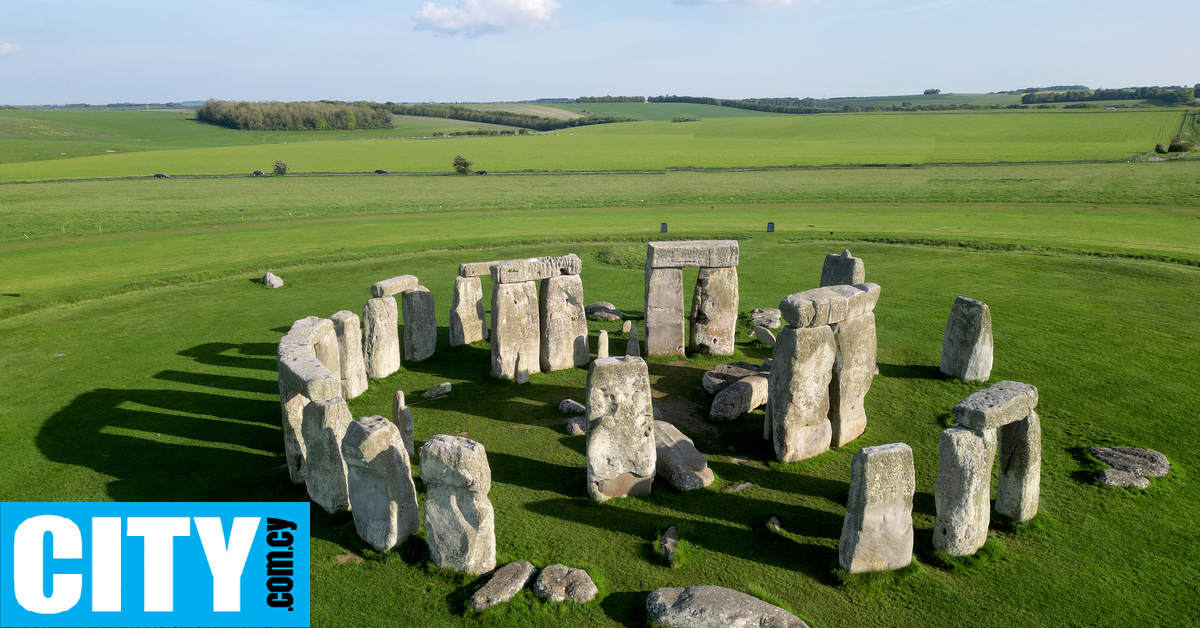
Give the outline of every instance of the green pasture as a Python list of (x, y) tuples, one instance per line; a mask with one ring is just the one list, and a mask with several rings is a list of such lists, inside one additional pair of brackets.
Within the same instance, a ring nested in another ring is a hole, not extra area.
[(893, 96), (831, 98), (820, 100), (822, 104), (870, 106), (903, 106), (906, 102), (916, 106), (940, 104), (946, 105), (967, 104), (984, 106), (997, 105), (1006, 106), (1012, 104), (1021, 104), (1021, 94), (981, 94), (959, 93), (921, 94)]
[(626, 117), (644, 121), (670, 121), (676, 117), (685, 117), (699, 119), (712, 119), (742, 117), (757, 117), (781, 115), (723, 106), (685, 103), (555, 103), (557, 107), (584, 114), (617, 117)]
[[(826, 165), (1020, 162), (1071, 160), (1120, 160), (1153, 148), (1156, 143), (1169, 141), (1177, 132), (1184, 112), (1150, 111), (1035, 112), (1030, 111), (896, 114), (839, 114), (796, 116), (763, 116), (710, 119), (695, 123), (642, 122), (589, 126), (526, 136), (461, 138), (434, 140), (295, 141), (288, 143), (206, 147), (109, 154), (49, 161), (0, 164), (0, 181), (142, 176), (163, 172), (173, 175), (246, 173), (266, 169), (277, 159), (285, 159), (296, 173), (371, 172), (379, 167), (394, 172), (449, 172), (452, 159), (459, 153), (474, 161), (477, 168), (498, 171), (594, 171), (699, 168), (749, 168)], [(215, 133), (234, 134), (238, 132), (213, 128)], [(179, 119), (179, 125), (196, 124)]]

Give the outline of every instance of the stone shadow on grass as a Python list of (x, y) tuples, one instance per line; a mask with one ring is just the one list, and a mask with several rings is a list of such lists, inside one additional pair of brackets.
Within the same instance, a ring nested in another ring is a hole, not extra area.
[(941, 372), (939, 366), (925, 365), (903, 365), (879, 363), (879, 375), (883, 377), (903, 379), (920, 379), (939, 380), (950, 379), (950, 377)]
[(618, 623), (625, 626), (634, 626), (649, 625), (645, 603), (650, 592), (646, 591), (610, 593), (599, 602), (601, 608), (608, 617)]
[[(239, 344), (214, 342), (200, 345), (178, 352), (179, 356), (190, 357), (203, 364), (224, 367), (241, 368), (277, 372), (276, 353), (276, 344), (266, 343), (253, 343)], [(237, 355), (227, 355), (232, 350), (236, 350)], [(271, 356), (269, 358), (243, 356)]]

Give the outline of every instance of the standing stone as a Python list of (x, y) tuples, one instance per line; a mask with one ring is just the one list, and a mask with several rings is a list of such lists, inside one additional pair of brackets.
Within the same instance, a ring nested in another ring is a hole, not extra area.
[(939, 469), (935, 484), (936, 515), (933, 540), (935, 548), (954, 556), (972, 555), (986, 542), (991, 509), (990, 498), (991, 471), (997, 444), (996, 429), (976, 431), (956, 426), (943, 430), (939, 443)]
[(660, 356), (683, 355), (685, 351), (685, 318), (683, 301), (682, 268), (653, 268), (646, 266), (645, 312), (644, 317), (647, 339), (647, 356)]
[(902, 569), (912, 563), (913, 536), (912, 507), (915, 490), (915, 472), (912, 449), (902, 442), (860, 449), (852, 458), (850, 487), (846, 514), (839, 544), (839, 560), (841, 568), (851, 573)]
[(586, 365), (591, 358), (587, 342), (588, 330), (583, 301), (583, 285), (579, 275), (563, 275), (542, 280), (539, 299), (541, 332), (540, 365), (542, 372), (551, 372)]
[(516, 371), (514, 378), (515, 383), (520, 384), (529, 384), (531, 372), (537, 372), (537, 368), (533, 366), (535, 358), (526, 353), (522, 353), (517, 356)]
[(414, 422), (411, 409), (407, 407), (404, 392), (399, 390), (395, 393), (392, 410), (392, 421), (399, 431), (405, 450), (409, 457), (413, 456), (415, 452), (414, 445)]
[(373, 298), (367, 301), (363, 310), (364, 335), (365, 339), (364, 350), (367, 376), (372, 379), (382, 379), (398, 371), (402, 364), (398, 331), (398, 304), (393, 296)]
[(523, 353), (530, 356), (540, 356), (540, 333), (538, 300), (536, 283), (530, 281), (518, 283), (494, 283), (492, 297), (491, 346), (492, 365), (491, 376), (502, 379), (515, 379), (518, 355)]
[(312, 350), (316, 358), (323, 364), (340, 380), (342, 379), (340, 349), (334, 326), (328, 319), (322, 319), (329, 323), (327, 331), (313, 337)]
[(877, 341), (874, 312), (872, 312), (831, 325), (835, 342), (835, 356), (830, 387), (830, 402), (829, 415), (832, 431), (831, 446), (843, 447), (864, 433), (867, 422), (864, 406), (865, 397), (871, 386), (875, 373)]
[(594, 499), (601, 502), (616, 497), (649, 494), (655, 474), (656, 456), (653, 417), (648, 371), (645, 361), (638, 357), (614, 357), (598, 359), (590, 365), (586, 386), (588, 430), (586, 449), (588, 494)]
[(632, 326), (632, 321), (626, 320), (622, 322), (621, 332), (626, 334), (630, 333)]
[(682, 491), (696, 490), (710, 485), (716, 479), (712, 471), (708, 468), (706, 459), (696, 448), (692, 440), (685, 435), (672, 424), (659, 420), (654, 420), (654, 435), (656, 451), (656, 474), (666, 479), (672, 486)]
[(847, 285), (861, 284), (865, 282), (865, 267), (862, 259), (852, 256), (849, 250), (844, 250), (841, 254), (830, 254), (826, 256), (823, 266), (820, 281), (820, 286)]
[(769, 377), (769, 398), (767, 404), (767, 416), (771, 425), (777, 459), (785, 463), (811, 458), (829, 449), (832, 436), (832, 427), (828, 418), (829, 406), (829, 388), (835, 356), (835, 343), (833, 331), (826, 325), (804, 329), (785, 325), (779, 333), (774, 351), (773, 364)]
[(993, 363), (993, 346), (992, 325), (989, 308), (984, 302), (960, 296), (955, 301), (945, 329), (940, 366), (940, 370), (945, 374), (967, 381), (988, 381)]
[(465, 345), (488, 338), (488, 332), (480, 277), (456, 277), (452, 307), (449, 319), (449, 340), (452, 347)]
[(626, 356), (633, 357), (640, 357), (641, 353), (639, 335), (636, 327), (630, 329), (630, 331), (626, 346)]
[(694, 352), (713, 355), (733, 355), (739, 300), (737, 267), (700, 268), (691, 308), (690, 350)]
[(355, 313), (343, 309), (331, 316), (339, 348), (341, 378), (342, 382), (342, 397), (347, 400), (356, 398), (368, 389), (368, 383), (362, 345), (362, 332), (360, 319)]
[(598, 333), (597, 358), (605, 358), (609, 357), (609, 340), (607, 330), (600, 330)]
[(1000, 514), (1014, 521), (1021, 522), (1030, 520), (1037, 514), (1040, 493), (1041, 433), (1040, 417), (1032, 409), (1026, 418), (999, 428), (998, 433), (999, 477), (995, 509)]
[(420, 449), (420, 475), (427, 488), (426, 492), (424, 520), (431, 559), (439, 567), (476, 575), (491, 571), (496, 565), (493, 507), (487, 496), (491, 486), (491, 473), (483, 445), (467, 438), (439, 434), (430, 438)]
[(717, 421), (731, 421), (766, 404), (769, 397), (769, 372), (745, 377), (718, 392), (710, 409), (710, 420)]
[(351, 421), (342, 442), (342, 450), (348, 472), (349, 500), (357, 534), (365, 542), (377, 551), (386, 552), (418, 533), (420, 525), (416, 490), (408, 455), (396, 426), (378, 415)]
[(347, 469), (342, 453), (341, 444), (346, 431), (353, 419), (346, 402), (339, 396), (329, 400), (310, 402), (303, 410), (303, 433), (306, 450), (306, 458), (303, 468), (307, 490), (312, 501), (331, 514), (349, 509)]
[(436, 310), (433, 294), (424, 286), (417, 286), (414, 290), (403, 293), (404, 347), (404, 359), (413, 362), (418, 362), (428, 359), (434, 354), (437, 340)]
[(285, 456), (291, 481), (297, 484), (306, 483), (303, 470), (306, 449), (303, 437), (303, 410), (310, 401), (331, 399), (341, 394), (341, 379), (324, 363), (316, 356), (315, 345), (323, 343), (328, 345), (328, 338), (334, 337), (332, 321), (317, 317), (309, 317), (296, 321), (285, 336), (281, 339), (277, 348), (277, 362)]

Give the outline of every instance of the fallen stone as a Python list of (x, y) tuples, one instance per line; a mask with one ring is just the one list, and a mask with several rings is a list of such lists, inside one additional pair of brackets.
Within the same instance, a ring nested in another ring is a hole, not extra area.
[(734, 493), (743, 491), (754, 486), (751, 482), (743, 482), (731, 488), (726, 491), (728, 493)]
[(1010, 423), (998, 429), (999, 480), (994, 508), (997, 512), (1013, 521), (1022, 522), (1030, 520), (1037, 514), (1040, 496), (1040, 478), (1042, 443), (1040, 418), (1035, 410), (1030, 410), (1029, 415), (1022, 420)]
[(282, 279), (273, 273), (268, 271), (264, 275), (262, 281), (263, 285), (267, 288), (275, 289), (280, 288), (285, 284)]
[(683, 241), (649, 242), (647, 248), (647, 268), (680, 268), (691, 267), (712, 268), (737, 267), (739, 260), (739, 248), (737, 240), (709, 240), (705, 241)]
[(746, 362), (739, 361), (731, 363), (718, 365), (702, 376), (702, 385), (709, 394), (716, 395), (729, 386), (745, 377), (761, 373), (761, 368)]
[(861, 316), (848, 319), (830, 326), (834, 333), (835, 347), (835, 356), (830, 387), (830, 403), (829, 416), (832, 430), (831, 447), (844, 447), (865, 432), (867, 421), (864, 405), (866, 395), (871, 387), (875, 373), (877, 342), (875, 319), (873, 311)]
[(782, 531), (781, 523), (777, 517), (773, 516), (769, 518), (767, 523), (767, 527), (772, 531), (777, 533)]
[(671, 526), (661, 535), (658, 546), (666, 557), (669, 564), (675, 563), (675, 557), (678, 549), (679, 537), (677, 526)]
[(773, 347), (775, 343), (775, 334), (768, 329), (762, 326), (757, 326), (751, 331), (758, 342), (768, 347)]
[(654, 420), (654, 435), (656, 451), (656, 474), (665, 479), (678, 490), (685, 491), (700, 489), (710, 485), (714, 480), (713, 472), (708, 467), (706, 458), (696, 449), (693, 441), (672, 424), (659, 420)]
[(330, 319), (333, 324), (339, 348), (340, 372), (342, 383), (342, 397), (347, 400), (356, 398), (368, 389), (368, 383), (362, 345), (362, 333), (360, 317), (346, 309), (333, 314)]
[(521, 283), (529, 281), (537, 281), (565, 275), (577, 275), (581, 272), (582, 262), (575, 254), (570, 254), (560, 257), (542, 257), (523, 260), (514, 260), (496, 263), (491, 266), (491, 275), (494, 282), (503, 284), (510, 283)]
[(364, 306), (362, 319), (364, 326), (364, 351), (366, 371), (367, 376), (372, 379), (382, 379), (398, 371), (402, 363), (398, 330), (399, 307), (394, 297), (389, 296), (369, 299)]
[(421, 397), (428, 399), (432, 399), (447, 396), (452, 390), (452, 384), (449, 382), (444, 382), (422, 393)]
[(439, 567), (477, 575), (491, 571), (495, 566), (495, 540), (493, 508), (487, 496), (491, 485), (491, 473), (483, 445), (467, 438), (438, 434), (427, 440), (420, 450), (420, 475), (427, 488), (424, 519), (431, 560)]
[(586, 407), (582, 404), (571, 399), (563, 399), (559, 405), (559, 411), (564, 414), (577, 414), (586, 412)]
[(516, 379), (518, 355), (524, 354), (533, 358), (533, 372), (537, 372), (540, 349), (540, 333), (539, 308), (536, 284), (532, 281), (512, 284), (494, 284), (492, 296), (491, 345), (491, 376), (500, 379)]
[(607, 302), (593, 302), (585, 307), (586, 315), (598, 320), (606, 320), (613, 321), (622, 319), (624, 315), (614, 304)]
[(941, 354), (940, 369), (942, 373), (967, 381), (988, 381), (993, 363), (993, 340), (990, 310), (986, 304), (977, 300), (959, 296), (955, 301), (946, 325)]
[(853, 286), (845, 285), (828, 286), (788, 295), (780, 304), (781, 315), (789, 325), (799, 327), (813, 327), (836, 323), (872, 312), (878, 300), (881, 290), (877, 284), (867, 283)]
[(600, 330), (598, 333), (597, 358), (605, 358), (609, 357), (609, 340), (607, 330)]
[(477, 613), (489, 608), (508, 601), (528, 585), (533, 579), (538, 570), (528, 561), (517, 561), (508, 564), (496, 570), (490, 580), (481, 588), (473, 594), (469, 601), (470, 608)]
[(631, 357), (641, 357), (641, 352), (640, 343), (637, 328), (631, 328), (626, 345), (626, 356)]
[(912, 502), (915, 491), (915, 471), (912, 449), (904, 442), (863, 448), (855, 454), (851, 464), (851, 478), (847, 508), (839, 544), (839, 565), (847, 572), (858, 573), (901, 569), (911, 564), (913, 544)]
[(783, 609), (744, 593), (717, 586), (695, 586), (683, 588), (659, 588), (649, 594), (646, 601), (647, 610), (654, 624), (668, 628), (809, 628), (806, 623)]
[(1145, 489), (1150, 486), (1150, 482), (1148, 478), (1134, 473), (1113, 468), (1101, 470), (1099, 477), (1100, 483), (1107, 486), (1115, 487)]
[(539, 299), (540, 315), (540, 366), (542, 373), (567, 369), (588, 364), (591, 357), (587, 339), (588, 330), (583, 301), (583, 285), (579, 275), (564, 275), (542, 280)]
[(848, 250), (844, 250), (841, 254), (830, 254), (826, 256), (823, 266), (820, 281), (820, 286), (843, 285), (857, 285), (865, 282), (865, 267), (862, 259), (852, 256)]
[(952, 412), (955, 421), (958, 425), (974, 430), (995, 429), (1016, 421), (1023, 420), (1038, 404), (1038, 392), (1036, 387), (1025, 383), (1003, 380), (983, 390), (973, 393), (953, 407)]
[(451, 347), (466, 345), (488, 338), (488, 331), (482, 293), (481, 280), (477, 277), (460, 277), (456, 278), (451, 312), (449, 319), (449, 341)]
[(695, 353), (714, 355), (732, 355), (734, 347), (739, 301), (738, 275), (736, 267), (719, 268), (700, 268), (692, 302), (689, 349)]
[(991, 471), (997, 444), (995, 430), (975, 431), (956, 426), (943, 430), (939, 443), (939, 469), (935, 484), (935, 497), (936, 515), (933, 540), (935, 548), (954, 556), (973, 555), (986, 541), (991, 509), (990, 496)]
[(313, 401), (306, 405), (303, 411), (303, 431), (306, 453), (303, 469), (307, 491), (310, 499), (331, 514), (348, 510), (350, 506), (348, 492), (347, 468), (342, 454), (341, 443), (346, 431), (353, 419), (346, 403), (340, 396), (329, 400)]
[(590, 366), (586, 385), (588, 430), (586, 450), (588, 494), (594, 499), (601, 502), (616, 497), (649, 494), (655, 474), (656, 454), (651, 396), (647, 364), (639, 357), (613, 357), (595, 360)]
[(1142, 476), (1157, 477), (1164, 477), (1170, 472), (1170, 463), (1164, 455), (1155, 450), (1126, 447), (1091, 447), (1088, 451), (1090, 455), (1118, 470), (1127, 472)]
[(568, 420), (567, 425), (568, 434), (574, 436), (585, 435), (587, 432), (587, 418), (579, 415)]
[(404, 392), (397, 390), (394, 396), (392, 412), (392, 421), (399, 431), (406, 452), (410, 458), (415, 455), (414, 440), (414, 422), (411, 410), (406, 405)]
[(716, 395), (711, 406), (709, 419), (713, 421), (730, 421), (767, 404), (769, 396), (769, 373), (757, 373), (742, 379), (727, 387)]
[(371, 293), (374, 298), (390, 297), (416, 289), (419, 283), (417, 277), (410, 275), (402, 275), (377, 282), (371, 286)]
[(437, 337), (436, 306), (433, 294), (424, 286), (418, 286), (402, 295), (402, 307), (404, 326), (404, 360), (412, 362), (420, 362), (432, 357), (436, 349)]
[(774, 351), (774, 362), (769, 377), (769, 393), (766, 411), (778, 461), (787, 463), (810, 458), (829, 449), (832, 437), (832, 427), (828, 418), (829, 404), (829, 388), (835, 356), (835, 344), (833, 330), (827, 326), (804, 328), (787, 326), (780, 331)]
[(532, 590), (539, 596), (555, 602), (571, 601), (580, 604), (588, 602), (595, 598), (599, 590), (585, 570), (581, 569), (570, 568), (560, 564), (556, 564), (545, 567), (538, 575)]
[(379, 415), (351, 421), (342, 440), (342, 451), (348, 471), (348, 495), (357, 534), (365, 542), (377, 551), (386, 552), (402, 543), (409, 537), (417, 534), (420, 526), (416, 489), (413, 481), (409, 457), (405, 450), (401, 435), (397, 427)]
[(756, 308), (751, 310), (750, 321), (752, 325), (764, 327), (768, 329), (777, 329), (782, 326), (782, 312), (777, 308)]

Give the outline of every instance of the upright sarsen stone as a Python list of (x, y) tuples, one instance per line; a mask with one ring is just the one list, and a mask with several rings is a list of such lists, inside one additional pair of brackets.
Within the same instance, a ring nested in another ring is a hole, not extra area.
[(903, 442), (860, 449), (852, 458), (850, 487), (846, 514), (839, 544), (839, 562), (842, 569), (852, 573), (901, 569), (911, 564), (913, 544), (912, 504), (915, 491), (915, 472), (912, 449)]
[(955, 301), (945, 329), (940, 366), (940, 371), (950, 376), (969, 381), (988, 381), (993, 363), (993, 346), (992, 325), (989, 307), (984, 302), (960, 296)]
[(449, 319), (449, 341), (451, 347), (464, 345), (488, 338), (488, 332), (480, 277), (456, 277), (452, 307)]
[(351, 422), (342, 441), (342, 452), (348, 470), (348, 494), (357, 534), (376, 551), (386, 552), (418, 532), (420, 525), (416, 490), (411, 471), (410, 460), (396, 426), (379, 416), (371, 416)]
[(366, 375), (372, 379), (382, 379), (398, 371), (401, 366), (400, 343), (398, 333), (398, 304), (393, 296), (373, 298), (367, 301), (363, 310), (364, 338), (364, 352), (366, 363)]
[(609, 357), (609, 338), (606, 330), (600, 330), (598, 333), (597, 358), (605, 358)]
[(586, 450), (588, 494), (601, 503), (611, 498), (650, 493), (656, 466), (656, 454), (651, 396), (647, 364), (640, 357), (612, 357), (595, 360), (590, 366), (586, 386), (586, 397), (588, 429)]
[(956, 426), (942, 432), (939, 443), (939, 469), (935, 485), (936, 515), (933, 540), (935, 548), (954, 556), (965, 556), (973, 554), (986, 543), (991, 508), (990, 499), (991, 470), (997, 446), (996, 429), (976, 431)]
[(997, 512), (1013, 521), (1022, 522), (1030, 520), (1037, 514), (1040, 494), (1041, 430), (1040, 419), (1036, 411), (1030, 410), (1028, 416), (1022, 420), (1007, 424), (998, 430), (999, 479), (995, 507)]
[(830, 449), (832, 429), (828, 418), (829, 406), (829, 388), (835, 356), (834, 332), (826, 325), (817, 327), (805, 328), (786, 326), (779, 333), (774, 350), (773, 366), (768, 378), (769, 394), (766, 413), (771, 425), (777, 459), (786, 463), (810, 458)]
[[(303, 469), (306, 449), (303, 438), (303, 410), (310, 401), (330, 399), (341, 395), (341, 379), (329, 366), (336, 366), (337, 358), (329, 355), (330, 341), (336, 347), (332, 321), (316, 317), (308, 317), (296, 321), (285, 336), (281, 339), (277, 348), (277, 361), (285, 455), (291, 481), (298, 484), (305, 482)], [(329, 364), (318, 359), (316, 348), (319, 344), (323, 348), (322, 356)]]
[(734, 350), (734, 339), (736, 328), (739, 300), (738, 276), (736, 267), (700, 268), (694, 293), (691, 313), (690, 348), (693, 352), (714, 355), (732, 355)]
[(403, 293), (404, 347), (404, 359), (413, 362), (419, 362), (432, 357), (436, 348), (437, 332), (435, 300), (428, 288), (419, 285), (413, 290)]
[(307, 490), (312, 501), (331, 514), (349, 509), (347, 469), (343, 456), (341, 446), (344, 435), (353, 419), (346, 403), (340, 396), (329, 400), (313, 401), (307, 404), (303, 411), (303, 433), (306, 450), (306, 456), (303, 468)]
[(538, 372), (538, 361), (535, 357), (540, 355), (540, 331), (538, 298), (535, 282), (529, 281), (517, 283), (494, 283), (492, 296), (491, 345), (492, 366), (491, 377), (503, 379), (515, 379), (518, 357), (521, 353), (535, 358), (525, 362), (532, 362), (533, 372)]
[(846, 285), (864, 284), (865, 280), (865, 267), (862, 259), (852, 256), (849, 250), (844, 250), (841, 254), (830, 254), (826, 256), (823, 266), (819, 286)]
[(541, 335), (540, 354), (540, 368), (544, 373), (586, 365), (591, 358), (587, 341), (588, 331), (583, 299), (583, 285), (579, 275), (561, 275), (542, 280), (539, 299)]
[(407, 407), (404, 392), (397, 390), (394, 396), (392, 412), (392, 421), (399, 431), (403, 442), (406, 453), (411, 457), (415, 455), (414, 444), (414, 421), (411, 413), (411, 409)]
[(864, 406), (865, 397), (870, 388), (875, 374), (877, 341), (874, 312), (872, 312), (831, 325), (835, 342), (835, 359), (832, 370), (829, 416), (832, 430), (832, 447), (843, 447), (864, 433), (867, 422)]
[(329, 317), (333, 324), (339, 348), (341, 378), (342, 382), (342, 397), (347, 400), (356, 398), (368, 389), (368, 383), (362, 345), (362, 330), (359, 316), (347, 310), (342, 310)]
[(685, 350), (685, 319), (683, 299), (682, 268), (652, 268), (648, 265), (646, 269), (645, 306), (646, 348), (648, 356), (684, 355)]
[(438, 434), (427, 440), (420, 450), (420, 475), (427, 488), (424, 519), (431, 560), (442, 568), (478, 575), (492, 570), (496, 564), (493, 508), (487, 496), (491, 485), (491, 473), (483, 445), (467, 438)]

